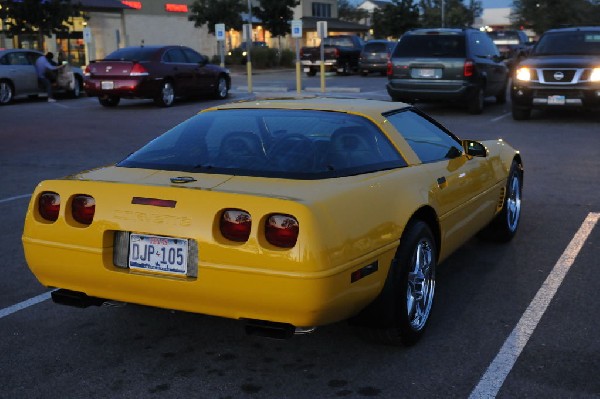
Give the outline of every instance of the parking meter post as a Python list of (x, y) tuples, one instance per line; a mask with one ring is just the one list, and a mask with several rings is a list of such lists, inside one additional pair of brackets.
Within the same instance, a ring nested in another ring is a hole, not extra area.
[(324, 40), (327, 36), (327, 21), (317, 21), (317, 32), (320, 39), (320, 66), (321, 88), (321, 92), (323, 93), (326, 91), (325, 86), (325, 59)]
[(300, 56), (300, 52), (299, 39), (297, 38), (295, 39), (296, 53), (296, 86), (297, 94), (301, 94), (302, 89), (301, 82), (301, 69)]
[(224, 41), (221, 41), (220, 44), (220, 58), (221, 60), (220, 65), (223, 69), (225, 66), (225, 45)]

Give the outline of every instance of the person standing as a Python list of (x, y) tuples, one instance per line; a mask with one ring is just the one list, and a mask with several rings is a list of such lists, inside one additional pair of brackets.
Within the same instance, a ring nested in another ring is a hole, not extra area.
[(53, 97), (52, 82), (49, 77), (50, 73), (59, 69), (65, 65), (57, 65), (59, 66), (52, 65), (53, 56), (54, 56), (52, 52), (48, 52), (46, 55), (42, 55), (36, 60), (35, 65), (38, 77), (38, 82), (45, 87), (48, 95), (48, 102), (57, 102)]

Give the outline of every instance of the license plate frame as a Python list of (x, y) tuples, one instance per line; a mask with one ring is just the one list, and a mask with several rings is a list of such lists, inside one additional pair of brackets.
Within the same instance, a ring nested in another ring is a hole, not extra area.
[(181, 276), (188, 276), (189, 270), (189, 256), (188, 251), (190, 244), (189, 239), (135, 233), (131, 233), (129, 240), (129, 248), (127, 260), (127, 264), (130, 270)]
[(566, 100), (565, 96), (559, 95), (550, 95), (552, 96), (548, 96), (548, 105), (565, 105), (566, 101)]
[(102, 80), (101, 85), (102, 90), (113, 90), (114, 88), (114, 82), (112, 81), (103, 81)]
[(412, 68), (411, 71), (411, 78), (426, 79), (441, 79), (442, 75), (442, 72), (440, 68)]

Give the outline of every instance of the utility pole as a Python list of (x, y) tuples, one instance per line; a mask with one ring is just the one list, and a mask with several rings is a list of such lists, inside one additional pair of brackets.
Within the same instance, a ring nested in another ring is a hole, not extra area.
[(441, 27), (444, 28), (445, 28), (445, 4), (444, 0), (441, 0)]

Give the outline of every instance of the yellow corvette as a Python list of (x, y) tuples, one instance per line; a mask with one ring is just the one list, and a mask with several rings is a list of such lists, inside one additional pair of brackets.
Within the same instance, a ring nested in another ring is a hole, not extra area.
[(349, 319), (374, 339), (387, 344), (413, 344), (421, 337), (427, 325), (434, 298), (436, 265), (479, 231), (504, 242), (516, 234), (520, 218), (523, 171), (521, 155), (504, 141), (462, 141), (441, 125), (412, 106), (372, 100), (314, 98), (252, 101), (224, 105), (205, 110), (160, 136), (119, 163), (56, 180), (42, 181), (34, 192), (27, 213), (22, 241), (29, 267), (43, 285), (58, 288), (51, 294), (56, 303), (85, 307), (114, 300), (243, 320), (248, 332), (279, 338), (311, 331), (317, 326)]

